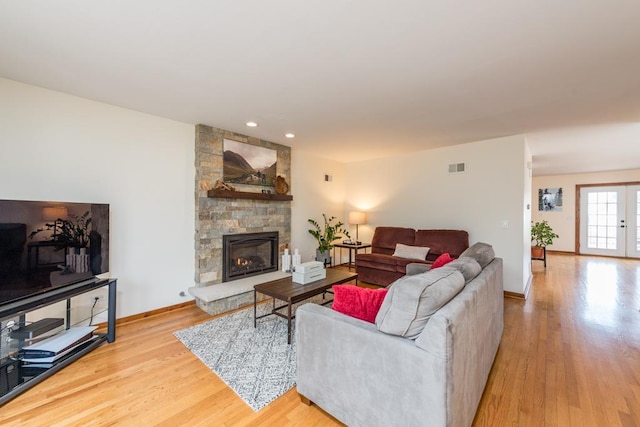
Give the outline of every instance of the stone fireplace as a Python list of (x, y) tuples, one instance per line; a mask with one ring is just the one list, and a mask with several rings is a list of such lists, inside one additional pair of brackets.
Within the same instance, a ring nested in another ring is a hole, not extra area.
[[(196, 126), (195, 145), (195, 210), (196, 214), (195, 245), (195, 288), (215, 289), (216, 300), (209, 300), (196, 297), (196, 302), (199, 307), (213, 315), (253, 303), (253, 289), (247, 290), (240, 285), (243, 280), (227, 280), (223, 266), (224, 252), (224, 236), (234, 234), (276, 233), (278, 237), (274, 254), (275, 258), (274, 262), (277, 272), (282, 246), (291, 243), (291, 201), (209, 197), (208, 190), (212, 189), (216, 180), (223, 180), (223, 160), (224, 138), (271, 149), (277, 151), (277, 167), (276, 174), (284, 177), (290, 185), (291, 151), (290, 147), (216, 128), (200, 124)], [(261, 193), (262, 187), (234, 184), (237, 191)], [(274, 188), (264, 188), (272, 192)]]
[(263, 233), (250, 233), (223, 235), (223, 282), (227, 282), (247, 277), (258, 275), (278, 270), (278, 232), (265, 232)]

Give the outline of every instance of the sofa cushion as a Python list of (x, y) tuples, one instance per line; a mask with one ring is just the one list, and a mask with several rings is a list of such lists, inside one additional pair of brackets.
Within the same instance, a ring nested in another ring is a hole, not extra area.
[(431, 265), (431, 261), (413, 259), (403, 258), (395, 258), (396, 260), (396, 271), (400, 273), (402, 273), (402, 275), (406, 274), (406, 269), (407, 265), (416, 263), (420, 264), (424, 264)]
[(426, 258), (430, 248), (426, 247), (413, 246), (397, 243), (393, 256), (396, 257), (411, 259), (420, 260), (426, 260)]
[(460, 272), (463, 276), (465, 280), (465, 284), (469, 282), (475, 278), (482, 270), (480, 264), (474, 259), (470, 257), (461, 257), (441, 267), (444, 268), (449, 268), (454, 269)]
[(423, 274), (402, 277), (391, 285), (375, 320), (376, 325), (380, 331), (388, 334), (403, 336), (407, 338), (414, 339), (418, 337), (433, 314), (455, 296), (464, 286), (465, 280), (462, 274), (456, 269), (443, 267)]
[(388, 288), (373, 289), (360, 287), (352, 285), (333, 285), (334, 299), (332, 306), (334, 310), (349, 316), (369, 322), (374, 323), (377, 314), (388, 291)]
[(372, 240), (372, 244), (371, 253), (380, 253), (390, 255), (394, 253), (397, 242), (398, 243), (409, 245), (415, 245), (415, 230), (411, 228), (393, 227), (376, 227)]
[(459, 257), (469, 257), (474, 258), (480, 265), (482, 269), (491, 262), (495, 257), (495, 253), (492, 246), (488, 244), (480, 242), (477, 242), (463, 252)]
[(397, 259), (390, 255), (380, 254), (378, 253), (356, 254), (356, 264), (358, 268), (365, 267), (369, 267), (381, 270), (396, 272)]
[(406, 275), (412, 275), (425, 273), (431, 269), (433, 264), (419, 263), (418, 263), (413, 262), (406, 265)]
[(460, 230), (428, 229), (430, 230), (417, 230), (415, 238), (414, 246), (424, 246), (432, 248), (426, 260), (434, 261), (440, 255), (444, 253), (448, 253), (455, 258), (460, 256), (462, 252), (469, 247), (468, 231)]
[(451, 257), (449, 253), (445, 253), (441, 255), (433, 262), (433, 264), (431, 268), (438, 268), (443, 266), (455, 260)]

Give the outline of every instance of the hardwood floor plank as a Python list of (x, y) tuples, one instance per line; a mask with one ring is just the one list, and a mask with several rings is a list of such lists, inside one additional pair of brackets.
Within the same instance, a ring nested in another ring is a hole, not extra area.
[[(564, 254), (549, 254), (547, 269), (533, 262), (534, 277), (528, 300), (505, 298), (505, 331), (474, 422), (475, 426), (640, 426), (640, 261), (599, 257), (581, 257)], [(193, 305), (166, 312), (161, 310), (153, 316), (141, 316), (118, 326), (116, 343), (104, 345), (0, 408), (0, 424), (4, 426), (104, 426), (108, 425), (211, 426), (341, 426), (339, 422), (314, 405), (304, 406), (294, 388), (256, 414), (223, 382), (172, 335), (176, 331), (212, 318)]]

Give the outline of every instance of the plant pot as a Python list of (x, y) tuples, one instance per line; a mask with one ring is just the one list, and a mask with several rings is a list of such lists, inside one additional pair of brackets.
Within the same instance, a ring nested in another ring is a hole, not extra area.
[(331, 264), (330, 250), (327, 250), (323, 252), (321, 252), (318, 250), (316, 250), (316, 261), (318, 261), (322, 262), (326, 266)]
[(542, 259), (544, 256), (544, 248), (540, 247), (532, 246), (531, 249), (531, 258), (534, 259)]

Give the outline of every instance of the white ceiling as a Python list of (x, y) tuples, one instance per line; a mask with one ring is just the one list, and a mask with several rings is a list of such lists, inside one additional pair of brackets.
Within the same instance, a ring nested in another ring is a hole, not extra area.
[[(640, 168), (640, 0), (488, 0), (480, 1), (420, 0), (301, 1), (297, 0), (83, 1), (38, 1), (0, 0), (0, 76), (188, 123), (202, 123), (277, 142), (347, 162), (515, 134), (527, 133), (534, 160), (534, 175)], [(243, 124), (250, 119), (261, 124), (252, 130)], [(295, 140), (285, 139), (284, 132), (295, 132)]]

